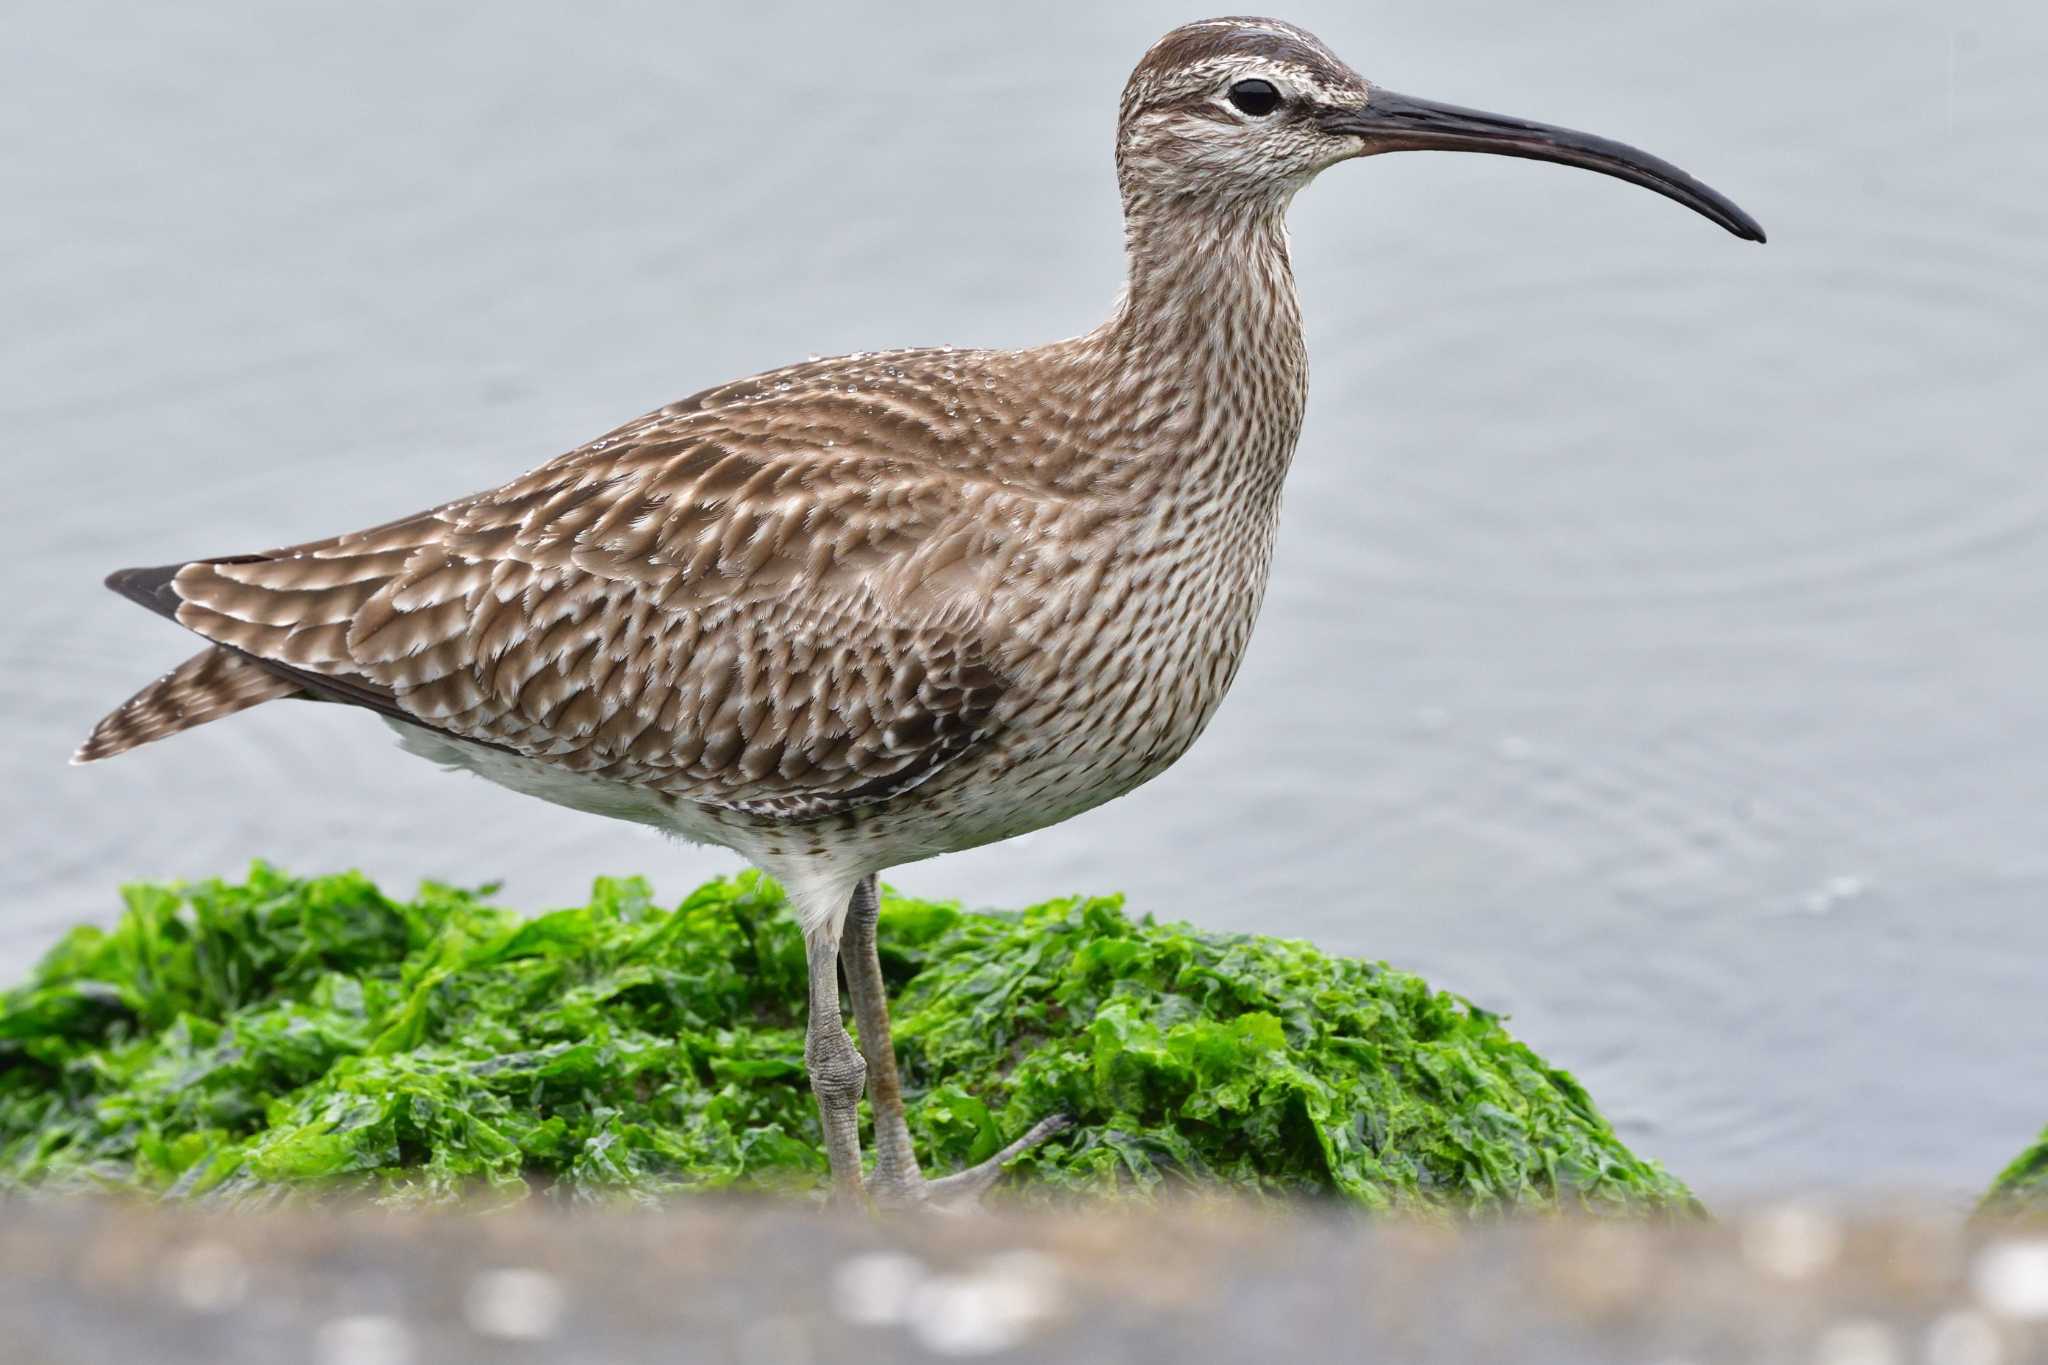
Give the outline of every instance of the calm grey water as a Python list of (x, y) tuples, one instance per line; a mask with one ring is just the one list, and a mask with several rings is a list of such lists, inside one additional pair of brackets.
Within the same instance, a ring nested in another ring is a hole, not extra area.
[[(1344, 4), (1299, 0), (1290, 14), (1391, 87), (1603, 131), (1676, 159), (1760, 216), (1773, 242), (1757, 249), (1618, 181), (1500, 158), (1403, 156), (1337, 168), (1301, 199), (1293, 221), (1316, 378), (1266, 614), (1234, 695), (1196, 751), (1151, 787), (1065, 828), (902, 871), (905, 889), (992, 904), (1121, 887), (1136, 908), (1388, 958), (1511, 1015), (1527, 1040), (1583, 1077), (1630, 1139), (1714, 1196), (1808, 1187), (1976, 1190), (2048, 1117), (2048, 478), (2043, 466), (2048, 11), (2020, 0)], [(594, 872), (646, 871), (671, 895), (734, 862), (438, 773), (400, 754), (376, 721), (334, 708), (272, 707), (98, 768), (63, 766), (90, 721), (193, 646), (97, 586), (109, 567), (257, 548), (373, 523), (498, 481), (663, 400), (808, 353), (927, 343), (1021, 345), (1088, 328), (1111, 301), (1121, 266), (1108, 138), (1122, 76), (1156, 33), (1197, 14), (1167, 3), (1034, 5), (1031, 19), (957, 5), (92, 4), (17, 9), (0, 59), (0, 441), (6, 473), (0, 975), (13, 976), (62, 924), (112, 914), (122, 878), (232, 872), (257, 853), (306, 871), (359, 864), (387, 881), (505, 879), (507, 900), (536, 908), (579, 896)]]

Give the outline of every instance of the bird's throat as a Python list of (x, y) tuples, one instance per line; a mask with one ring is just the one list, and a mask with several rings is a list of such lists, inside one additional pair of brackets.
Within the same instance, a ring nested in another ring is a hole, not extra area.
[(1195, 206), (1172, 202), (1155, 204), (1136, 198), (1127, 203), (1128, 286), (1110, 319), (1087, 339), (1089, 356), (1106, 388), (1121, 393), (1120, 410), (1134, 418), (1143, 453), (1132, 473), (1153, 492), (1178, 491), (1275, 501), (1294, 449), (1306, 404), (1307, 360), (1284, 220), (1285, 204), (1260, 201)]

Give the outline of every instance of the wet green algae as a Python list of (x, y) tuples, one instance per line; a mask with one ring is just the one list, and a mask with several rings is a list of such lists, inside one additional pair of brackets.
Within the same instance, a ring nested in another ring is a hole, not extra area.
[(2011, 1162), (1996, 1178), (1980, 1205), (1981, 1212), (1994, 1215), (2048, 1215), (2048, 1129), (2044, 1129), (2034, 1143)]
[[(406, 1203), (470, 1197), (641, 1197), (734, 1186), (818, 1190), (826, 1171), (802, 1061), (803, 942), (774, 883), (750, 874), (711, 883), (665, 910), (640, 880), (598, 880), (590, 904), (529, 918), (487, 905), (487, 895), (428, 884), (411, 902), (391, 899), (357, 873), (298, 880), (259, 863), (243, 883), (129, 886), (115, 927), (74, 929), (0, 1005), (0, 1189), (112, 1188), (251, 1204), (299, 1190), (354, 1192)], [(1301, 942), (1127, 919), (1117, 898), (1057, 900), (1009, 915), (886, 896), (881, 929), (912, 1130), (929, 1170), (976, 1162), (1045, 1113), (1068, 1112), (1079, 1125), (1015, 1165), (1008, 1197), (1217, 1186), (1264, 1195), (1319, 1194), (1375, 1209), (1685, 1211), (1697, 1208), (1680, 1182), (1623, 1147), (1578, 1083), (1508, 1036), (1496, 1016), (1387, 966), (1326, 955)]]

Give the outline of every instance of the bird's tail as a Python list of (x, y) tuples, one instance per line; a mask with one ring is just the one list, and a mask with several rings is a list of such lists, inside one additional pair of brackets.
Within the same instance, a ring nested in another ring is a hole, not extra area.
[(230, 649), (214, 647), (201, 652), (146, 687), (99, 721), (73, 758), (74, 763), (94, 762), (268, 701), (300, 694), (300, 686)]

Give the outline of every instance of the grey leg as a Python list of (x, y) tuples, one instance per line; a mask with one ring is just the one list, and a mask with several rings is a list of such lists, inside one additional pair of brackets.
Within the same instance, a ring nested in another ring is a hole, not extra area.
[(1037, 1122), (1027, 1133), (987, 1160), (967, 1170), (933, 1181), (923, 1180), (905, 1120), (900, 1078), (893, 1048), (885, 989), (875, 940), (880, 901), (876, 877), (867, 877), (857, 886), (851, 899), (840, 950), (859, 1032), (873, 1114), (877, 1164), (869, 1188), (879, 1205), (898, 1206), (925, 1204), (937, 1207), (971, 1207), (1001, 1176), (1006, 1164), (1072, 1124), (1060, 1114)]
[(866, 1064), (842, 1025), (838, 986), (839, 944), (828, 928), (806, 934), (809, 987), (809, 1002), (805, 1056), (809, 1079), (818, 1102), (832, 1180), (832, 1203), (860, 1207), (865, 1203), (862, 1182), (857, 1108), (865, 1080)]
[(901, 1084), (893, 1047), (885, 988), (877, 951), (876, 929), (879, 912), (878, 879), (871, 875), (860, 882), (852, 896), (840, 951), (856, 1022), (861, 1052), (865, 1060), (877, 1159), (871, 1183), (879, 1199), (908, 1203), (920, 1193), (923, 1183), (904, 1115)]
[(1001, 1177), (1008, 1163), (1073, 1125), (1073, 1120), (1064, 1114), (1055, 1114), (1039, 1120), (1023, 1135), (977, 1165), (948, 1176), (925, 1182), (922, 1194), (926, 1201), (943, 1208), (967, 1207), (976, 1203)]

